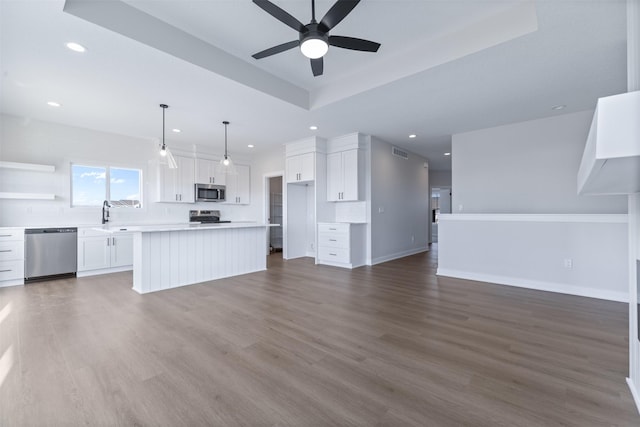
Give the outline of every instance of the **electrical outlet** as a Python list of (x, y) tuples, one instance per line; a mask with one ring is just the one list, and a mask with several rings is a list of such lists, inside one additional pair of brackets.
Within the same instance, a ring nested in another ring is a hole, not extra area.
[(378, 210), (379, 213), (384, 213), (384, 207), (379, 207)]
[(414, 243), (415, 241), (415, 237), (413, 234), (411, 237), (411, 242)]
[(564, 268), (568, 269), (572, 269), (573, 265), (573, 260), (570, 258), (565, 258), (563, 263), (564, 267)]
[(459, 204), (458, 209), (459, 212), (462, 212), (463, 210), (463, 204)]

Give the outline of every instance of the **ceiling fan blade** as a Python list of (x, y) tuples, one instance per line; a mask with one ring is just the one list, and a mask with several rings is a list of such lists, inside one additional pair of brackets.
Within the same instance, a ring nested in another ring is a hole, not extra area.
[(331, 8), (325, 15), (320, 22), (320, 26), (326, 27), (326, 31), (330, 30), (343, 20), (357, 5), (361, 0), (337, 0), (335, 4)]
[(320, 58), (314, 59), (310, 59), (312, 71), (314, 76), (319, 76), (323, 74), (323, 59), (321, 56)]
[(267, 0), (253, 0), (254, 3), (272, 16), (295, 30), (299, 32), (303, 32), (305, 28), (303, 24), (298, 20), (287, 12), (271, 2)]
[(373, 52), (377, 52), (377, 51), (381, 45), (378, 43), (367, 40), (357, 38), (341, 36), (329, 36), (329, 45), (347, 49), (360, 51)]
[(270, 48), (257, 53), (251, 56), (256, 59), (260, 59), (289, 50), (299, 45), (299, 40), (295, 40), (293, 41), (287, 42)]

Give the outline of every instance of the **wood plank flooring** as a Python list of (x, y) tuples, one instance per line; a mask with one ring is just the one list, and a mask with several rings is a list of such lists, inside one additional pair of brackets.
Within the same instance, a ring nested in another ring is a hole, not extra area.
[(309, 259), (282, 261), (279, 254), (270, 256), (268, 271), (145, 295), (132, 292), (132, 274), (128, 273), (36, 283), (21, 287), (0, 289), (0, 426), (280, 426), (640, 426), (640, 420), (625, 382), (628, 366), (628, 317), (626, 304), (467, 281), (435, 277), (436, 251), (353, 271), (313, 264)]

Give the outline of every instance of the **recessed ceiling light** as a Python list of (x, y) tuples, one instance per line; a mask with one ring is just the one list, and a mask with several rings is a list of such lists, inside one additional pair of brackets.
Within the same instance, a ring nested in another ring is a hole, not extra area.
[(565, 106), (567, 105), (556, 105), (550, 108), (553, 110), (561, 110), (567, 107)]
[(452, 154), (449, 152), (445, 152), (444, 154), (445, 156), (449, 156)]
[(317, 130), (318, 128), (317, 126), (313, 125), (308, 128), (311, 130)]
[(417, 137), (417, 135), (415, 134), (411, 134), (410, 133), (409, 138), (413, 139)]
[(181, 133), (181, 130), (176, 128), (175, 128), (171, 130), (175, 133)]
[(248, 146), (246, 147), (250, 148), (254, 148), (254, 145), (252, 144), (248, 144)]
[(54, 107), (59, 107), (62, 105), (59, 103), (54, 101), (51, 101), (47, 102), (48, 105)]
[(68, 42), (67, 44), (66, 42), (66, 47), (71, 50), (82, 53), (86, 51), (86, 48), (83, 46), (75, 42)]

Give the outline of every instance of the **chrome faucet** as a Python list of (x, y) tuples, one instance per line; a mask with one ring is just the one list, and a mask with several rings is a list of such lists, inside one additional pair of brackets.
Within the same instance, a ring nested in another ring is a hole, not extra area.
[(112, 205), (106, 200), (104, 200), (102, 207), (102, 224), (108, 223), (110, 214), (109, 213), (109, 209)]

